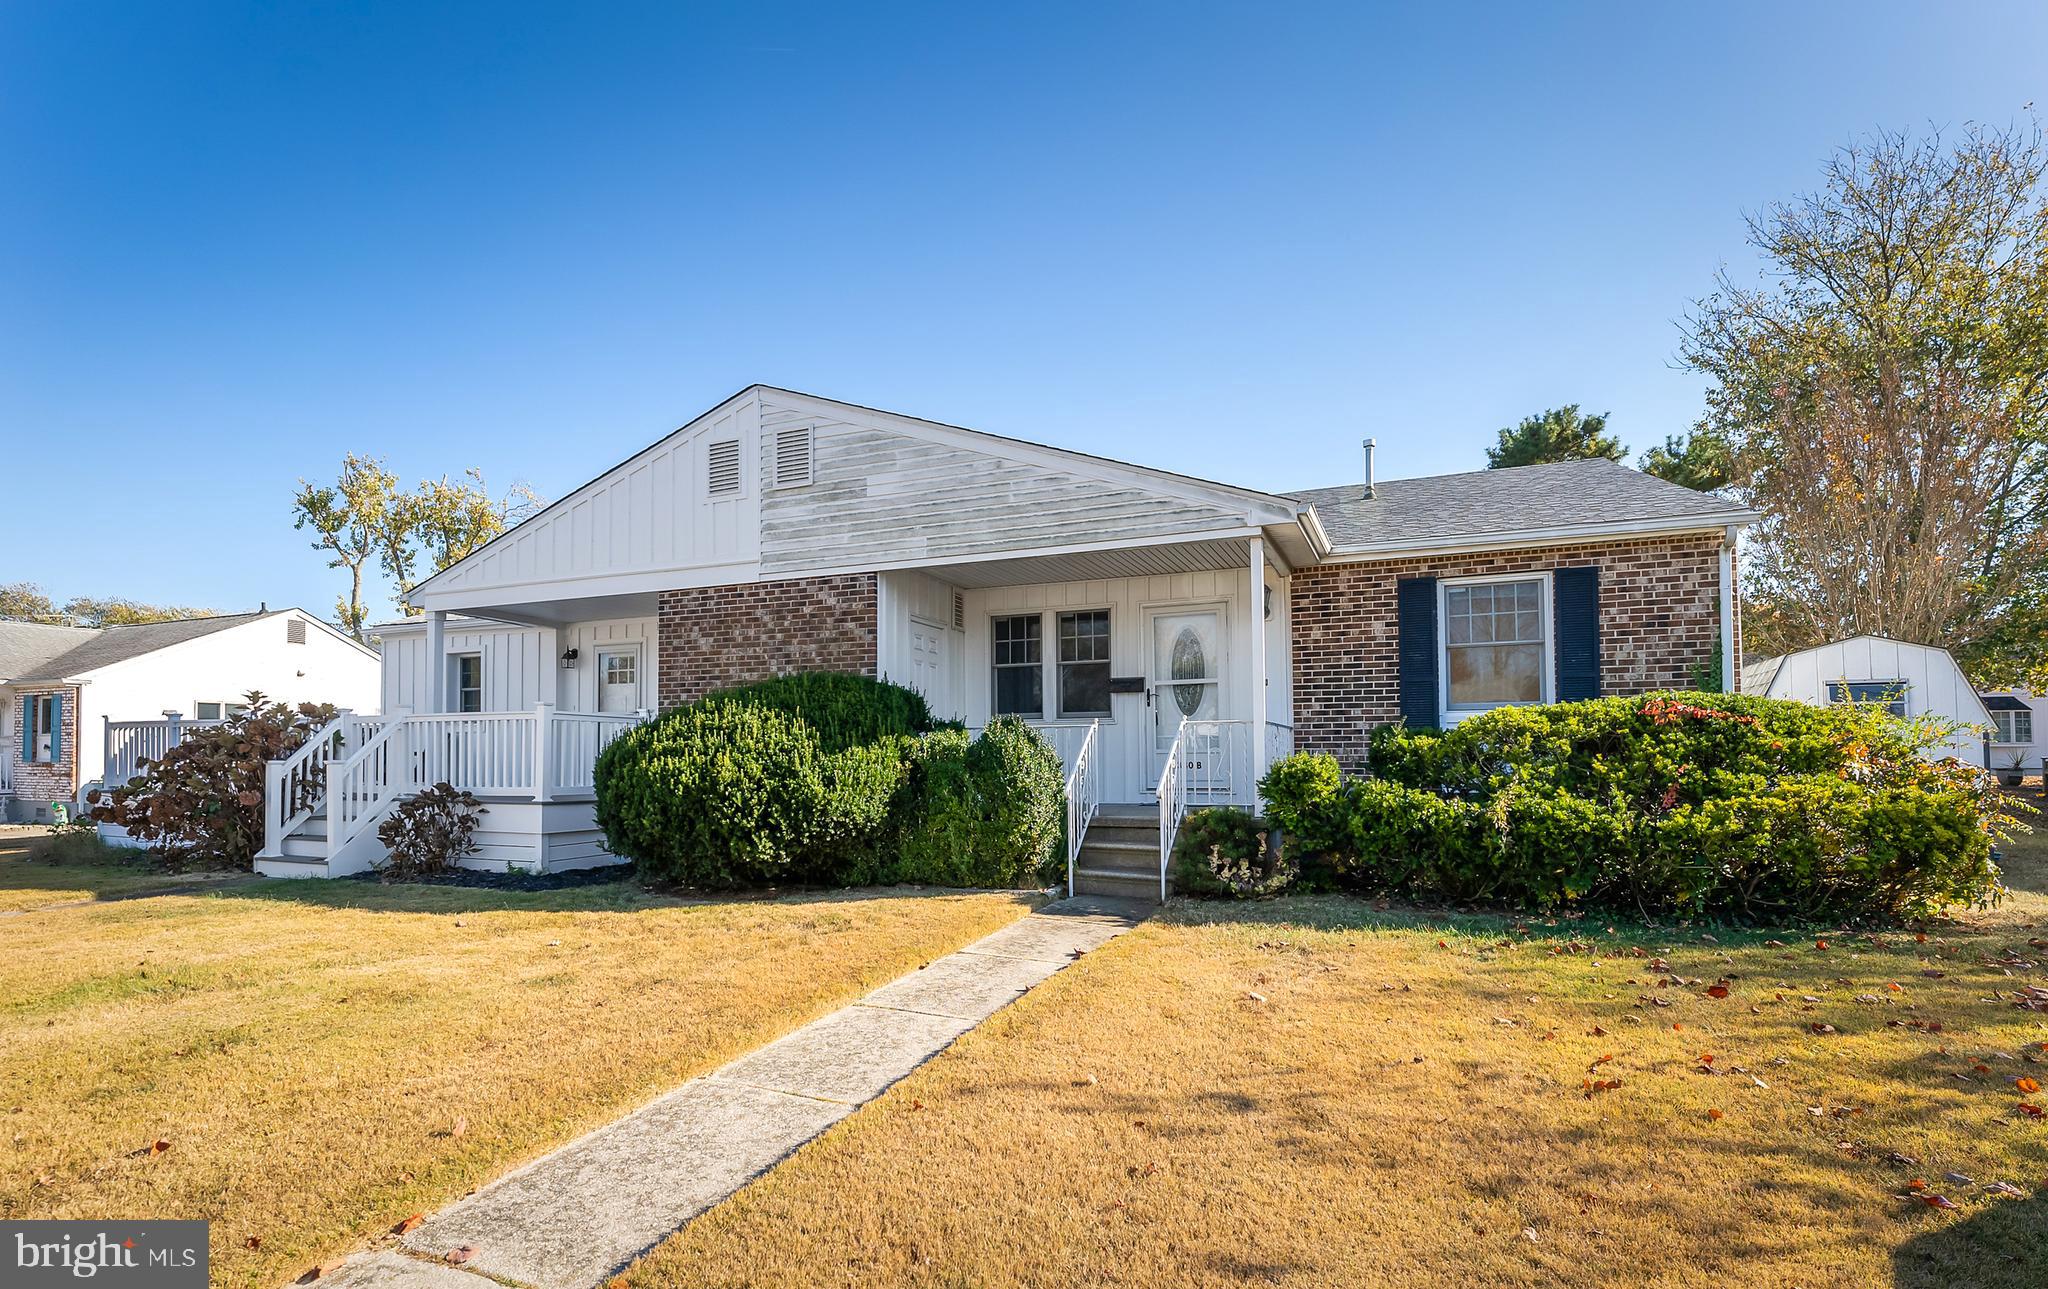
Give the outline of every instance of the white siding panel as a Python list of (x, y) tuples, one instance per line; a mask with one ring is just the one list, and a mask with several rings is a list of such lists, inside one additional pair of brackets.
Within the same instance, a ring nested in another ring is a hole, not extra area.
[(1945, 650), (1872, 636), (1860, 636), (1787, 655), (1780, 662), (1767, 690), (1769, 697), (1823, 706), (1829, 702), (1829, 684), (1844, 681), (1905, 681), (1908, 716), (1931, 715), (1962, 722), (1966, 725), (1947, 745), (1933, 750), (1935, 755), (1952, 755), (1972, 765), (1983, 765), (1984, 753), (1977, 727), (1988, 723), (1988, 714), (1964, 674)]
[[(597, 651), (606, 648), (634, 648), (640, 654), (639, 675), (642, 705), (654, 706), (656, 619), (646, 617), (586, 622), (560, 628), (551, 650), (541, 629), (513, 626), (449, 630), (445, 636), (447, 654), (479, 653), (484, 667), (483, 708), (487, 711), (526, 711), (541, 701), (543, 673), (557, 671), (557, 710), (589, 712), (597, 711)], [(405, 628), (387, 635), (383, 642), (383, 710), (403, 709), (425, 711), (425, 639), (419, 628)], [(577, 648), (577, 666), (562, 670), (558, 651)]]
[(1245, 511), (1089, 478), (1030, 462), (818, 416), (813, 410), (782, 405), (768, 395), (760, 413), (761, 447), (747, 459), (756, 472), (769, 467), (774, 431), (795, 426), (815, 426), (815, 482), (807, 487), (768, 491), (760, 504), (760, 559), (764, 574), (783, 575), (808, 569), (852, 567), (1243, 527)]

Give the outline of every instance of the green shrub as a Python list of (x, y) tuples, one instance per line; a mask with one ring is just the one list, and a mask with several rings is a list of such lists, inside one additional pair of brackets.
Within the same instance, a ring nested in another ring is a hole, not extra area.
[(1171, 855), (1176, 888), (1186, 894), (1235, 898), (1259, 898), (1279, 894), (1291, 883), (1294, 873), (1272, 841), (1272, 826), (1265, 820), (1233, 808), (1214, 808), (1190, 812), (1181, 822)]
[(1919, 753), (1946, 733), (1852, 706), (1822, 708), (1736, 695), (1657, 694), (1489, 712), (1446, 731), (1375, 730), (1368, 749), (1373, 778), (1342, 782), (1329, 759), (1295, 756), (1276, 765), (1261, 786), (1271, 815), (1300, 846), (1295, 861), (1349, 889), (1510, 904), (1530, 910), (1599, 905), (1647, 915), (1895, 919), (1996, 898), (2001, 888), (1990, 854), (1994, 833), (2016, 827), (1986, 776), (1963, 766), (1927, 763)]
[(673, 710), (616, 738), (599, 756), (595, 768), (597, 817), (612, 852), (634, 859), (642, 874), (657, 881), (712, 887), (766, 886), (802, 879), (813, 869), (813, 839), (830, 826), (827, 760), (811, 727), (783, 712), (736, 702), (698, 703)]
[(851, 748), (873, 744), (890, 737), (922, 734), (936, 727), (924, 698), (912, 689), (858, 675), (804, 671), (708, 694), (702, 703), (736, 703), (780, 712), (800, 719), (813, 730), (823, 751), (830, 755)]
[(1038, 732), (1016, 718), (998, 718), (971, 743), (963, 732), (943, 731), (919, 739), (912, 757), (906, 807), (899, 812), (893, 865), (884, 870), (891, 880), (977, 887), (1013, 887), (1029, 882), (1050, 882), (1065, 863), (1064, 769), (1057, 753)]
[(714, 694), (630, 731), (608, 746), (596, 765), (597, 815), (612, 851), (634, 859), (643, 875), (660, 882), (727, 888), (802, 883), (843, 885), (887, 881), (1007, 888), (1044, 877), (1063, 854), (1064, 776), (1058, 756), (1039, 734), (1015, 719), (998, 720), (976, 741), (956, 726), (936, 728), (922, 699), (911, 690), (859, 677), (810, 674), (784, 677)]

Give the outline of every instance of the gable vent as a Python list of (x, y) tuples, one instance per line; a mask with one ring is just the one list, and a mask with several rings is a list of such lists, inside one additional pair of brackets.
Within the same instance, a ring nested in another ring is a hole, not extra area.
[(708, 447), (707, 476), (707, 493), (713, 496), (736, 494), (741, 490), (740, 444), (737, 439), (711, 442)]
[(952, 595), (952, 625), (954, 630), (965, 631), (965, 617), (964, 594), (956, 590)]
[(304, 645), (307, 639), (306, 623), (300, 619), (295, 618), (287, 620), (286, 643), (293, 645)]
[(778, 488), (806, 486), (813, 482), (814, 439), (812, 427), (805, 426), (780, 429), (774, 435), (773, 486)]

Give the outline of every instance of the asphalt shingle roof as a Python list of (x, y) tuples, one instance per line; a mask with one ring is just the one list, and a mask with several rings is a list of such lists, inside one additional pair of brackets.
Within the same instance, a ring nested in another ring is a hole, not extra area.
[[(23, 683), (37, 683), (61, 680), (250, 622), (268, 614), (246, 613), (165, 622), (96, 628), (47, 627), (34, 624), (0, 623), (0, 678)], [(25, 654), (22, 670), (13, 673), (5, 662), (9, 648), (7, 639), (17, 637), (32, 650), (49, 637), (32, 636), (31, 632), (63, 633), (69, 647), (34, 659)]]
[(1713, 494), (1697, 492), (1602, 458), (1380, 482), (1369, 500), (1362, 482), (1283, 494), (1314, 505), (1332, 544), (1337, 550), (1388, 543), (1420, 546), (1435, 541), (1467, 540), (1582, 523), (1624, 523), (1700, 517), (1704, 522), (1747, 514), (1739, 506)]
[(90, 630), (62, 625), (0, 621), (0, 683), (35, 670), (96, 634)]

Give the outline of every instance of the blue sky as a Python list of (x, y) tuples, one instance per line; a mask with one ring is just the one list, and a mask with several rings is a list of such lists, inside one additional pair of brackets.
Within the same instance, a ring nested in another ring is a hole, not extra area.
[(1702, 384), (1674, 366), (1675, 324), (1721, 264), (1749, 273), (1741, 213), (1812, 188), (1827, 152), (1873, 127), (2013, 121), (2048, 90), (2048, 6), (1869, 4), (1510, 6), (687, 6), (43, 4), (12, 0), (0, 16), (0, 454), (12, 485), (0, 515), (0, 580), (233, 609), (290, 602), (327, 612), (342, 582), (289, 526), (295, 480), (330, 476), (345, 449), (382, 455), (407, 478), (468, 468), (557, 497), (746, 384), (762, 381), (1256, 486), (1281, 488), (1354, 478), (1361, 436), (1377, 435), (1386, 476), (1476, 468), (1498, 427), (1565, 401), (1605, 411), (1634, 451), (1693, 421)]

